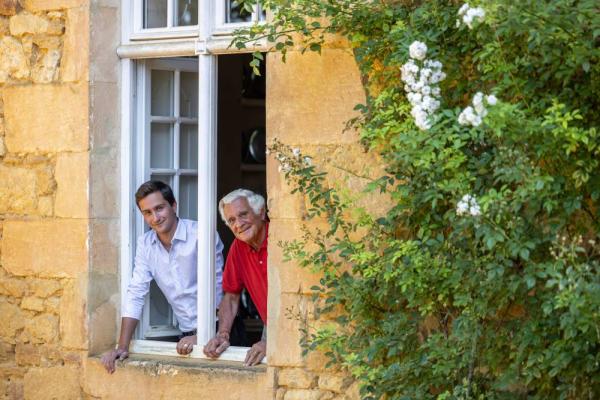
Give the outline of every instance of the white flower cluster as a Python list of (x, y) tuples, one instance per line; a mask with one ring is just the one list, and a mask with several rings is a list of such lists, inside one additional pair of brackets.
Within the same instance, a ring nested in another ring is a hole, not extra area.
[(411, 114), (415, 120), (415, 123), (419, 129), (426, 130), (431, 128), (431, 123), (429, 117), (439, 108), (440, 104), (439, 98), (441, 93), (438, 85), (447, 75), (441, 71), (442, 67), (442, 63), (438, 61), (426, 59), (427, 47), (423, 42), (415, 41), (409, 47), (409, 54), (411, 59), (401, 67), (401, 79), (405, 84), (404, 88), (407, 94), (407, 98), (412, 106)]
[(472, 102), (473, 106), (469, 106), (464, 109), (460, 114), (458, 118), (459, 124), (464, 125), (479, 126), (488, 112), (484, 104), (484, 99), (488, 106), (493, 106), (497, 103), (497, 99), (494, 95), (490, 95), (486, 96), (481, 92), (477, 92), (474, 97)]
[(457, 215), (461, 216), (464, 215), (469, 214), (472, 216), (477, 216), (481, 215), (481, 210), (479, 205), (475, 197), (468, 194), (465, 194), (462, 198), (457, 204), (456, 211)]
[(279, 151), (275, 152), (275, 157), (280, 163), (278, 170), (281, 173), (288, 173), (292, 170), (293, 166), (298, 167), (310, 167), (312, 164), (312, 158), (308, 156), (303, 157), (299, 148), (292, 148), (292, 157), (289, 157), (285, 154)]
[(468, 26), (469, 29), (472, 29), (474, 22), (482, 22), (485, 16), (485, 12), (483, 8), (479, 7), (471, 7), (468, 3), (464, 3), (461, 7), (458, 12), (458, 17), (456, 23), (457, 28), (461, 25), (461, 21)]

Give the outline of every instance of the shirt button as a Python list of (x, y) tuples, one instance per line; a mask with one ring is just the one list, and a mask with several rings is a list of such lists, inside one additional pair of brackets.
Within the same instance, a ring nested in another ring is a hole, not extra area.
[(261, 264), (264, 262), (260, 261), (258, 262)]

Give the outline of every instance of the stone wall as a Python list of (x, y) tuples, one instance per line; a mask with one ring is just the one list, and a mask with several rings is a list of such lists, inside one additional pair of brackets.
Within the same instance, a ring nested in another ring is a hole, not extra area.
[[(88, 263), (89, 199), (89, 114), (88, 53), (80, 51), (87, 44), (87, 23), (88, 5), (76, 1), (22, 0), (1, 0), (0, 5), (0, 314), (0, 395), (8, 399), (35, 398), (78, 398), (80, 394), (80, 370), (87, 355), (86, 302)], [(36, 395), (42, 386), (44, 396)], [(47, 386), (42, 382), (57, 382)]]
[[(311, 155), (316, 166), (327, 171), (330, 184), (359, 190), (367, 182), (345, 171), (354, 171), (364, 175), (375, 173), (379, 163), (367, 156), (359, 144), (357, 132), (344, 132), (345, 123), (355, 115), (354, 106), (365, 99), (358, 70), (350, 50), (340, 41), (334, 41), (319, 54), (308, 52), (303, 55), (297, 51), (288, 53), (286, 62), (282, 63), (279, 55), (269, 54), (267, 81), (267, 124), (268, 140), (275, 138), (288, 145), (300, 148), (303, 154)], [(310, 287), (319, 283), (319, 276), (291, 262), (284, 262), (281, 248), (276, 245), (278, 241), (292, 240), (300, 236), (303, 223), (315, 228), (324, 221), (306, 221), (306, 204), (300, 196), (290, 194), (291, 189), (278, 171), (277, 162), (272, 155), (269, 160), (267, 172), (270, 218), (270, 238), (277, 238), (269, 243), (269, 333), (268, 359), (275, 378), (275, 398), (284, 400), (307, 399), (359, 399), (358, 385), (338, 368), (325, 368), (328, 359), (316, 352), (303, 356), (299, 343), (301, 339), (301, 328), (315, 325), (311, 312)], [(369, 204), (368, 199), (364, 204), (373, 212), (383, 211), (384, 204)]]

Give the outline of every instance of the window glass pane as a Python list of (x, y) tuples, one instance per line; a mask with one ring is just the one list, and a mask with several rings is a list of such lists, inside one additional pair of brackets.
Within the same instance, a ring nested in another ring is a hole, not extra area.
[(150, 309), (150, 325), (171, 325), (170, 307), (165, 297), (160, 289), (153, 280), (150, 287), (150, 299), (149, 303)]
[(197, 127), (196, 125), (182, 124), (180, 128), (180, 168), (185, 169), (192, 169), (196, 170), (198, 167), (198, 140)]
[(226, 0), (226, 23), (245, 22), (250, 22), (252, 19), (252, 14), (245, 10), (238, 1), (234, 0)]
[(150, 28), (167, 27), (167, 0), (144, 0), (144, 28)]
[(152, 174), (150, 178), (151, 180), (155, 180), (163, 182), (167, 184), (172, 188), (173, 188), (173, 176), (169, 175), (156, 174)]
[(178, 206), (178, 213), (180, 217), (188, 219), (197, 220), (197, 211), (198, 191), (197, 176), (180, 176), (180, 190)]
[(155, 70), (151, 70), (151, 115), (156, 116), (173, 116), (173, 82), (174, 80), (173, 71)]
[(173, 130), (171, 124), (153, 123), (151, 125), (151, 147), (150, 164), (151, 168), (173, 168)]
[(180, 116), (196, 118), (198, 117), (198, 74), (195, 72), (181, 72), (180, 77)]
[(177, 4), (178, 10), (176, 14), (177, 16), (176, 26), (182, 26), (197, 25), (198, 23), (197, 19), (198, 15), (198, 7), (197, 9), (198, 0), (177, 0)]

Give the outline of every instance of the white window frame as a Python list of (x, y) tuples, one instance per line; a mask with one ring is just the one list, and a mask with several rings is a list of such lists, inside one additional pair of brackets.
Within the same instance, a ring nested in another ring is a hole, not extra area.
[[(236, 24), (217, 25), (216, 10), (225, 5), (223, 0), (198, 0), (199, 26), (140, 30), (142, 23), (141, 6), (144, 0), (122, 0), (122, 43), (117, 52), (121, 59), (121, 242), (120, 270), (121, 274), (121, 298), (123, 299), (130, 281), (133, 267), (133, 251), (135, 240), (135, 221), (141, 217), (132, 199), (138, 177), (133, 176), (135, 161), (131, 153), (137, 144), (136, 133), (145, 122), (144, 117), (136, 107), (136, 96), (142, 96), (137, 86), (136, 61), (146, 58), (152, 58), (196, 55), (198, 59), (198, 104), (198, 158), (199, 162), (198, 175), (198, 203), (198, 221), (204, 221), (202, 229), (198, 229), (198, 294), (198, 314), (197, 345), (188, 358), (207, 358), (202, 351), (203, 345), (215, 335), (214, 329), (216, 321), (215, 311), (215, 238), (217, 210), (216, 188), (217, 102), (217, 55), (267, 50), (265, 42), (256, 43), (253, 47), (242, 51), (229, 47), (230, 35)], [(176, 343), (136, 339), (130, 344), (130, 352), (143, 354), (177, 356)], [(219, 360), (244, 362), (248, 348), (231, 346), (221, 356)], [(133, 28), (129, 23), (133, 19)]]
[[(136, 183), (140, 184), (150, 179), (153, 174), (166, 175), (173, 175), (173, 181), (171, 186), (180, 204), (179, 176), (197, 175), (197, 169), (182, 169), (179, 165), (179, 148), (180, 126), (184, 124), (198, 124), (198, 118), (180, 117), (180, 78), (181, 72), (197, 72), (197, 65), (190, 60), (182, 60), (172, 59), (166, 60), (154, 59), (148, 61), (142, 60), (136, 64), (136, 92), (140, 94), (137, 98), (136, 111), (137, 118), (136, 141), (136, 148), (142, 150), (135, 161)], [(173, 71), (173, 117), (157, 116), (151, 116), (151, 107), (149, 96), (151, 88), (151, 70), (160, 70)], [(173, 124), (173, 144), (174, 156), (172, 168), (152, 168), (150, 164), (150, 148), (151, 126), (153, 122)], [(138, 338), (147, 337), (157, 337), (176, 336), (182, 333), (175, 326), (177, 320), (170, 309), (172, 327), (166, 326), (150, 326), (150, 320), (149, 293), (146, 297), (145, 305), (140, 323), (141, 332)], [(135, 215), (135, 232), (140, 233), (144, 231), (144, 219), (138, 211)]]

